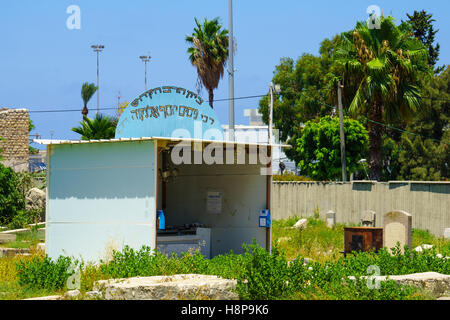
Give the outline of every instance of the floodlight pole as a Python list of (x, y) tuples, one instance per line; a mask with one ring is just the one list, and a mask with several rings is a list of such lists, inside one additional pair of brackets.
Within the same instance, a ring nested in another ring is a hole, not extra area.
[(345, 145), (345, 138), (344, 131), (343, 118), (342, 97), (342, 91), (343, 85), (342, 87), (340, 80), (338, 83), (338, 103), (339, 111), (340, 133), (340, 142), (341, 156), (342, 174), (342, 178), (343, 182), (347, 182), (346, 166)]
[(140, 56), (140, 59), (144, 62), (145, 74), (145, 91), (147, 91), (147, 62), (149, 62), (151, 58), (151, 56)]
[(234, 110), (234, 65), (233, 52), (234, 46), (233, 33), (232, 0), (229, 0), (229, 33), (228, 62), (229, 84), (229, 138), (231, 141), (235, 141), (235, 136), (234, 129), (235, 131)]
[(99, 112), (99, 52), (101, 52), (104, 48), (104, 46), (102, 45), (92, 45), (91, 47), (97, 54), (97, 115)]

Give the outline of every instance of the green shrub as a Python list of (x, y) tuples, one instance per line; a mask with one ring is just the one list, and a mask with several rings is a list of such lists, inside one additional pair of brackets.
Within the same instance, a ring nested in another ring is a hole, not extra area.
[(19, 184), (19, 180), (17, 175), (11, 168), (7, 168), (0, 163), (0, 224), (7, 224), (11, 221), (13, 217), (19, 210), (23, 210), (25, 206), (25, 202), (24, 197), (20, 189)]
[(37, 289), (59, 290), (65, 288), (67, 280), (75, 271), (69, 272), (69, 267), (73, 265), (77, 265), (77, 262), (68, 257), (60, 256), (56, 261), (52, 261), (48, 256), (43, 257), (45, 258), (35, 257), (30, 261), (28, 260), (22, 260), (17, 263), (16, 266), (18, 280), (20, 285), (28, 288)]

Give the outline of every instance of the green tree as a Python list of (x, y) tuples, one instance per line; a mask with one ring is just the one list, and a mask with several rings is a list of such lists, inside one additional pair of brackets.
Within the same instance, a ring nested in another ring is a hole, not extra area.
[(85, 116), (83, 117), (83, 121), (80, 121), (80, 126), (72, 128), (72, 132), (73, 131), (81, 135), (81, 139), (84, 140), (113, 139), (115, 135), (115, 131), (117, 123), (117, 119), (98, 113), (93, 120)]
[(205, 87), (209, 94), (209, 103), (212, 109), (214, 96), (213, 90), (217, 88), (220, 80), (223, 76), (224, 72), (224, 67), (228, 58), (228, 31), (223, 29), (217, 18), (211, 20), (205, 19), (203, 25), (195, 18), (196, 26), (192, 35), (186, 36), (185, 40), (190, 46), (187, 51), (191, 64), (196, 67), (198, 76), (197, 84), (199, 88)]
[(450, 68), (448, 68), (438, 76), (434, 77), (424, 88), (424, 94), (427, 98), (424, 101), (424, 108), (409, 124), (405, 129), (413, 134), (404, 132), (401, 137), (401, 149), (399, 161), (400, 166), (399, 179), (412, 180), (441, 180), (450, 177), (450, 130)]
[(0, 224), (8, 224), (17, 212), (24, 209), (25, 204), (24, 197), (20, 189), (19, 184), (19, 180), (17, 174), (10, 168), (8, 168), (0, 164)]
[[(280, 140), (289, 142), (294, 148), (286, 150), (286, 155), (291, 159), (296, 160), (296, 142), (299, 137), (297, 135), (306, 121), (319, 117), (332, 114), (333, 108), (330, 104), (330, 96), (329, 78), (333, 73), (335, 67), (332, 59), (336, 46), (339, 41), (339, 35), (331, 39), (325, 39), (322, 43), (319, 51), (320, 55), (304, 54), (296, 61), (291, 58), (284, 58), (280, 59), (280, 64), (275, 67), (274, 75), (272, 81), (281, 86), (281, 92), (279, 96), (275, 96), (274, 102), (273, 119), (274, 126), (280, 131)], [(263, 120), (267, 125), (269, 109), (268, 105), (269, 101), (268, 96), (264, 96), (259, 102), (259, 110), (263, 117)]]
[[(414, 11), (413, 15), (406, 14), (408, 18), (407, 22), (413, 27), (414, 36), (418, 39), (425, 45), (428, 50), (428, 62), (430, 66), (434, 67), (439, 59), (440, 44), (438, 43), (434, 46), (435, 40), (435, 36), (439, 30), (434, 30), (433, 22), (437, 21), (431, 18), (433, 15), (428, 13), (424, 10), (420, 11)], [(443, 71), (445, 67), (440, 67), (435, 70), (436, 73), (439, 73)]]
[(81, 113), (84, 115), (82, 116), (87, 116), (88, 112), (87, 104), (98, 88), (92, 83), (90, 84), (86, 82), (82, 85), (81, 94), (83, 100), (84, 106)]
[(369, 163), (371, 179), (380, 181), (382, 177), (382, 137), (384, 130), (383, 124), (392, 123), (399, 119), (410, 119), (421, 107), (421, 90), (423, 78), (429, 74), (427, 49), (419, 40), (412, 36), (411, 25), (404, 23), (396, 27), (393, 17), (381, 17), (380, 28), (369, 29), (367, 23), (358, 22), (354, 29), (341, 35), (341, 41), (336, 52), (336, 62), (344, 67), (342, 77), (343, 85), (357, 88), (352, 96), (349, 110), (351, 114), (367, 116), (370, 120), (368, 124), (370, 147)]
[[(342, 178), (340, 146), (340, 126), (338, 117), (325, 116), (317, 120), (307, 122), (299, 135), (300, 137), (297, 141), (297, 158), (302, 174), (317, 180), (333, 180)], [(354, 173), (359, 167), (359, 161), (367, 156), (368, 144), (368, 133), (364, 126), (356, 120), (344, 118), (344, 126), (346, 150), (346, 166), (348, 175)]]

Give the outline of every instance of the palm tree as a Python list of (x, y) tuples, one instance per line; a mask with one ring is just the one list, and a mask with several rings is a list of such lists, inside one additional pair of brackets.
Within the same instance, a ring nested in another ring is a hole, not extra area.
[(190, 61), (197, 69), (198, 77), (198, 88), (205, 87), (209, 94), (209, 103), (212, 109), (214, 96), (213, 90), (217, 88), (218, 84), (224, 73), (224, 67), (228, 58), (228, 30), (222, 28), (217, 18), (211, 20), (205, 19), (203, 25), (195, 18), (196, 26), (191, 36), (186, 36), (186, 42), (192, 46), (187, 49)]
[(380, 181), (382, 172), (381, 156), (383, 125), (389, 123), (400, 120), (409, 120), (414, 113), (418, 112), (422, 105), (421, 96), (422, 79), (431, 72), (427, 65), (428, 52), (423, 44), (413, 36), (411, 26), (405, 23), (396, 26), (392, 17), (381, 17), (380, 29), (369, 29), (367, 23), (357, 23), (355, 29), (342, 35), (342, 39), (336, 52), (336, 61), (344, 66), (343, 83), (346, 88), (354, 88), (349, 110), (354, 115), (365, 115), (370, 119), (368, 124), (370, 144), (370, 178)]
[(83, 116), (87, 116), (88, 112), (87, 104), (88, 102), (97, 90), (98, 88), (92, 83), (90, 84), (86, 82), (82, 85), (81, 94), (84, 104), (84, 109), (83, 107), (82, 112)]
[(80, 126), (72, 128), (72, 132), (73, 131), (81, 135), (81, 140), (89, 140), (110, 139), (114, 138), (117, 122), (116, 118), (101, 114), (97, 113), (94, 119), (91, 119), (86, 116), (83, 116), (83, 121), (80, 121)]

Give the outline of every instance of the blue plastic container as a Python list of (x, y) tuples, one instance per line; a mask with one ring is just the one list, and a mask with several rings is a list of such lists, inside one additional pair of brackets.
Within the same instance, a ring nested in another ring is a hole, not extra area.
[(163, 211), (164, 210), (157, 210), (157, 217), (159, 221), (159, 229), (165, 229), (165, 217)]

